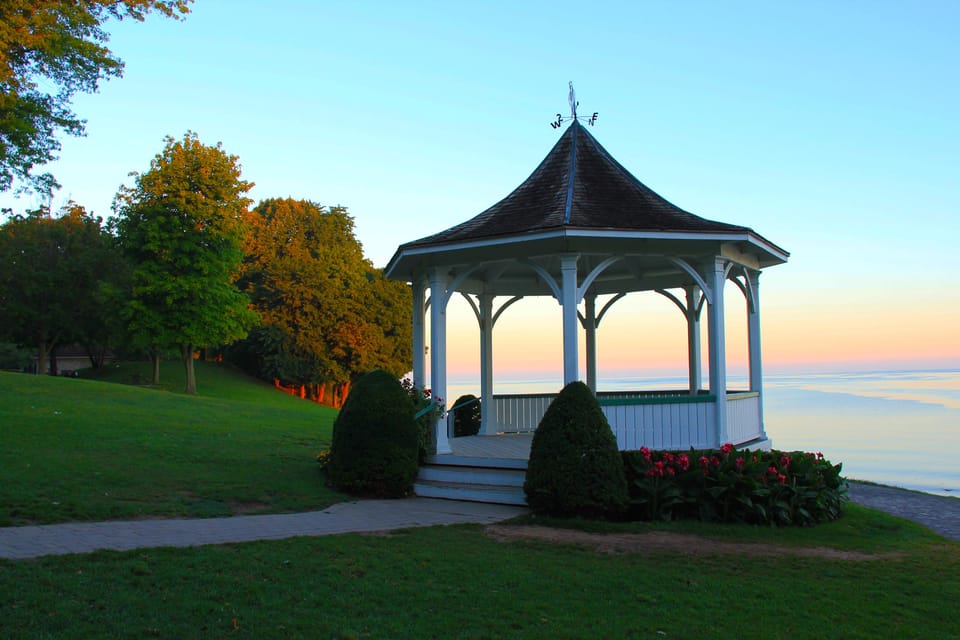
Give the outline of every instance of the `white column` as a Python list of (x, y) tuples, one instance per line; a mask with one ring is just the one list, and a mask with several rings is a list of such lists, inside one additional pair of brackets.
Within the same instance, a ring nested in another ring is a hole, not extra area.
[(694, 285), (685, 287), (686, 297), (686, 308), (685, 312), (687, 324), (689, 388), (691, 395), (696, 395), (702, 386), (700, 325), (698, 309), (699, 297), (699, 287)]
[(412, 336), (412, 376), (414, 386), (421, 389), (425, 386), (426, 375), (425, 351), (425, 284), (422, 280), (411, 283), (413, 299)]
[(762, 390), (762, 375), (759, 300), (759, 270), (751, 273), (748, 281), (749, 293), (747, 309), (748, 313), (748, 338), (750, 390), (758, 392)]
[(597, 390), (597, 362), (596, 339), (597, 326), (596, 313), (596, 294), (589, 294), (584, 297), (585, 307), (586, 357), (586, 374), (588, 387), (596, 394)]
[(562, 295), (560, 302), (562, 307), (563, 321), (563, 344), (564, 386), (579, 379), (578, 354), (577, 279), (577, 267), (578, 255), (573, 254), (561, 255), (562, 287), (561, 291)]
[[(430, 307), (431, 321), (431, 390), (433, 398), (440, 398), (445, 405), (447, 401), (446, 376), (446, 321), (447, 291), (448, 277), (439, 269), (435, 269), (430, 276), (430, 287), (431, 303)], [(452, 454), (447, 431), (447, 422), (445, 413), (437, 419), (435, 426), (435, 445), (437, 454)]]
[(706, 269), (706, 281), (711, 290), (710, 303), (708, 307), (709, 364), (709, 381), (711, 394), (715, 395), (715, 412), (716, 440), (715, 447), (727, 443), (726, 384), (725, 330), (724, 321), (724, 287), (726, 278), (725, 265), (723, 259), (717, 258)]
[(480, 325), (481, 404), (481, 421), (480, 434), (485, 435), (496, 435), (498, 428), (494, 407), (493, 396), (493, 304), (494, 296), (490, 294), (479, 295)]
[(758, 393), (758, 410), (760, 418), (760, 433), (762, 438), (766, 437), (763, 413), (762, 364), (760, 322), (759, 281), (760, 270), (751, 272), (748, 281), (749, 292), (748, 309), (748, 339), (750, 390)]

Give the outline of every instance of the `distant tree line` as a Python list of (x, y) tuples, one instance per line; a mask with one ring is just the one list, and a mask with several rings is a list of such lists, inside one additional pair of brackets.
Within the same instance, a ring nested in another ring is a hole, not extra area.
[(238, 159), (217, 146), (205, 146), (189, 131), (181, 140), (169, 138), (146, 172), (134, 175), (133, 186), (122, 187), (114, 201), (114, 215), (105, 221), (72, 202), (55, 213), (45, 208), (10, 216), (0, 228), (0, 343), (0, 359), (26, 347), (36, 354), (39, 373), (45, 373), (59, 346), (78, 344), (85, 346), (93, 367), (101, 366), (107, 350), (153, 360), (153, 383), (160, 383), (160, 360), (176, 355), (185, 367), (188, 394), (197, 391), (192, 362), (201, 352), (226, 357), (257, 376), (332, 406), (340, 406), (353, 380), (378, 367), (400, 376), (411, 367), (411, 295), (405, 284), (390, 281), (366, 259), (354, 232), (354, 221), (343, 206), (327, 207), (306, 200), (268, 199), (251, 208), (246, 193), (252, 185), (241, 178)]

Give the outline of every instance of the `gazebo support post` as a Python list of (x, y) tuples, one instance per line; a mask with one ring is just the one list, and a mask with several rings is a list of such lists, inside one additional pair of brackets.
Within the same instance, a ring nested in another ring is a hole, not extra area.
[(588, 294), (584, 297), (585, 307), (586, 359), (586, 382), (588, 387), (596, 394), (597, 390), (597, 361), (596, 334), (598, 326), (596, 315), (596, 294)]
[(685, 287), (686, 299), (685, 315), (687, 323), (689, 391), (691, 395), (697, 395), (702, 387), (701, 356), (700, 326), (699, 315), (699, 288), (695, 285)]
[(426, 374), (425, 358), (426, 354), (425, 343), (425, 282), (420, 279), (411, 283), (413, 302), (412, 325), (412, 382), (415, 387), (421, 389), (425, 387)]
[(726, 265), (723, 259), (715, 258), (712, 264), (707, 266), (706, 281), (711, 290), (708, 300), (709, 376), (710, 393), (715, 396), (715, 446), (719, 446), (727, 442), (728, 437), (727, 422), (727, 407), (724, 310), (724, 287), (726, 280)]
[(563, 346), (564, 386), (579, 380), (577, 294), (578, 289), (577, 272), (577, 264), (579, 256), (575, 254), (565, 254), (560, 257), (562, 278), (561, 297), (560, 301), (563, 317)]
[(759, 283), (760, 270), (750, 272), (747, 280), (748, 292), (748, 339), (749, 361), (749, 376), (750, 390), (758, 393), (759, 413), (761, 422), (760, 427), (760, 434), (762, 438), (766, 438), (763, 420), (762, 364), (760, 324)]
[(480, 346), (481, 384), (481, 421), (480, 434), (485, 435), (496, 435), (498, 427), (494, 410), (493, 393), (493, 304), (494, 296), (486, 293), (479, 296)]
[[(430, 273), (430, 283), (431, 347), (430, 351), (431, 371), (431, 391), (433, 399), (439, 399), (442, 405), (441, 409), (445, 409), (446, 395), (446, 310), (448, 295), (447, 291), (448, 279), (441, 269), (437, 268)], [(439, 455), (452, 453), (448, 436), (445, 410), (436, 420), (434, 437), (435, 453)]]

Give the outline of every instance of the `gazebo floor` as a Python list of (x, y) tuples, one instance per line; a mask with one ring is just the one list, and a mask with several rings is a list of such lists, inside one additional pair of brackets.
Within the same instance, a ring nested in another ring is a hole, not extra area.
[(494, 436), (468, 436), (453, 438), (449, 440), (453, 455), (458, 457), (503, 459), (510, 460), (528, 460), (533, 436), (532, 434), (498, 434)]

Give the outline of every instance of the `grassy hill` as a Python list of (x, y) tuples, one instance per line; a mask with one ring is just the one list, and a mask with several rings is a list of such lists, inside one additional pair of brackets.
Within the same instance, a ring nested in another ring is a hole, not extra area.
[(98, 379), (71, 379), (0, 372), (0, 525), (160, 516), (209, 516), (318, 509), (344, 497), (324, 487), (315, 459), (316, 450), (328, 446), (336, 411), (275, 391), (271, 386), (214, 363), (197, 363), (198, 396), (183, 395), (183, 369), (176, 363), (164, 363), (162, 390), (121, 383), (147, 380), (148, 363), (131, 363), (113, 367)]

